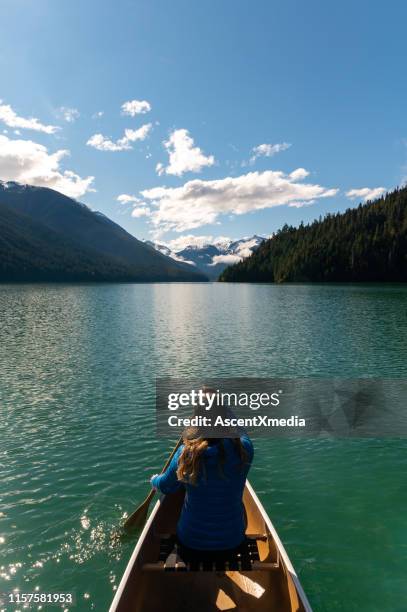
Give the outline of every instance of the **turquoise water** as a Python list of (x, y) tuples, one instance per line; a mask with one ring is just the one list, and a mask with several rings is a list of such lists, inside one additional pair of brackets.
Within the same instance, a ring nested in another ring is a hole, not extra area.
[[(366, 376), (407, 377), (407, 286), (304, 286), (154, 284), (150, 285), (52, 285), (0, 286), (0, 590), (76, 591), (78, 611), (107, 610), (135, 542), (121, 542), (117, 527), (124, 512), (133, 510), (148, 492), (148, 477), (162, 466), (170, 444), (154, 439), (154, 376)], [(259, 440), (255, 441), (256, 455), (250, 478), (277, 528), (316, 612), (399, 612), (407, 610), (406, 566), (407, 446), (405, 440)]]

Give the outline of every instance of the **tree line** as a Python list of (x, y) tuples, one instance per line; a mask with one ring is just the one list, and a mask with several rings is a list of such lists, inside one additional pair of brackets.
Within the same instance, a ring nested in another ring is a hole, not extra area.
[(348, 210), (343, 213), (329, 214), (307, 225), (301, 224), (297, 228), (286, 225), (271, 238), (263, 243), (249, 258), (227, 268), (218, 279), (224, 282), (401, 282), (407, 281), (407, 186), (393, 191), (378, 199)]

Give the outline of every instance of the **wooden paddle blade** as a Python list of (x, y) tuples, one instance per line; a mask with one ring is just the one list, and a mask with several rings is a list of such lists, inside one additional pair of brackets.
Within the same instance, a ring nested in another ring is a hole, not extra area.
[[(143, 503), (137, 508), (135, 512), (130, 515), (125, 522), (123, 526), (124, 530), (137, 529), (141, 529), (143, 526), (146, 520), (150, 503), (154, 496), (156, 492), (156, 488), (153, 488)], [(164, 473), (170, 464), (173, 457), (178, 449), (182, 443), (182, 436), (178, 441), (166, 463), (163, 468), (161, 473)]]
[(135, 529), (141, 529), (144, 525), (147, 518), (150, 501), (151, 500), (147, 498), (126, 520), (123, 526), (124, 530)]

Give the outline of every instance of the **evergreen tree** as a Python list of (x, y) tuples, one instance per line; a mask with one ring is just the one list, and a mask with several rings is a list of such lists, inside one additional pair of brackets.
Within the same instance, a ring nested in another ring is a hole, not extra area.
[(220, 276), (219, 281), (230, 282), (357, 282), (363, 281), (380, 282), (407, 282), (407, 186), (376, 200), (346, 211), (345, 213), (327, 214), (324, 219), (319, 219), (308, 225), (301, 224), (296, 228), (286, 225), (271, 238), (263, 243), (249, 258), (227, 268)]

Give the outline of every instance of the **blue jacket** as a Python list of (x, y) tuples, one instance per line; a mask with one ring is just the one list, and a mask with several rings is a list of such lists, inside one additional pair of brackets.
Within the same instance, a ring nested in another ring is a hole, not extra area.
[(242, 497), (246, 479), (253, 457), (253, 446), (247, 435), (241, 437), (241, 441), (248, 454), (248, 463), (243, 465), (231, 439), (223, 439), (225, 458), (222, 471), (219, 470), (218, 458), (219, 452), (218, 444), (213, 444), (206, 449), (203, 455), (204, 467), (200, 472), (196, 485), (192, 485), (178, 481), (176, 473), (180, 455), (184, 447), (179, 448), (166, 472), (153, 478), (152, 485), (166, 494), (176, 491), (179, 487), (185, 486), (185, 498), (177, 529), (177, 534), (181, 542), (188, 547), (201, 550), (216, 550), (234, 548), (243, 541), (245, 530), (244, 513)]

